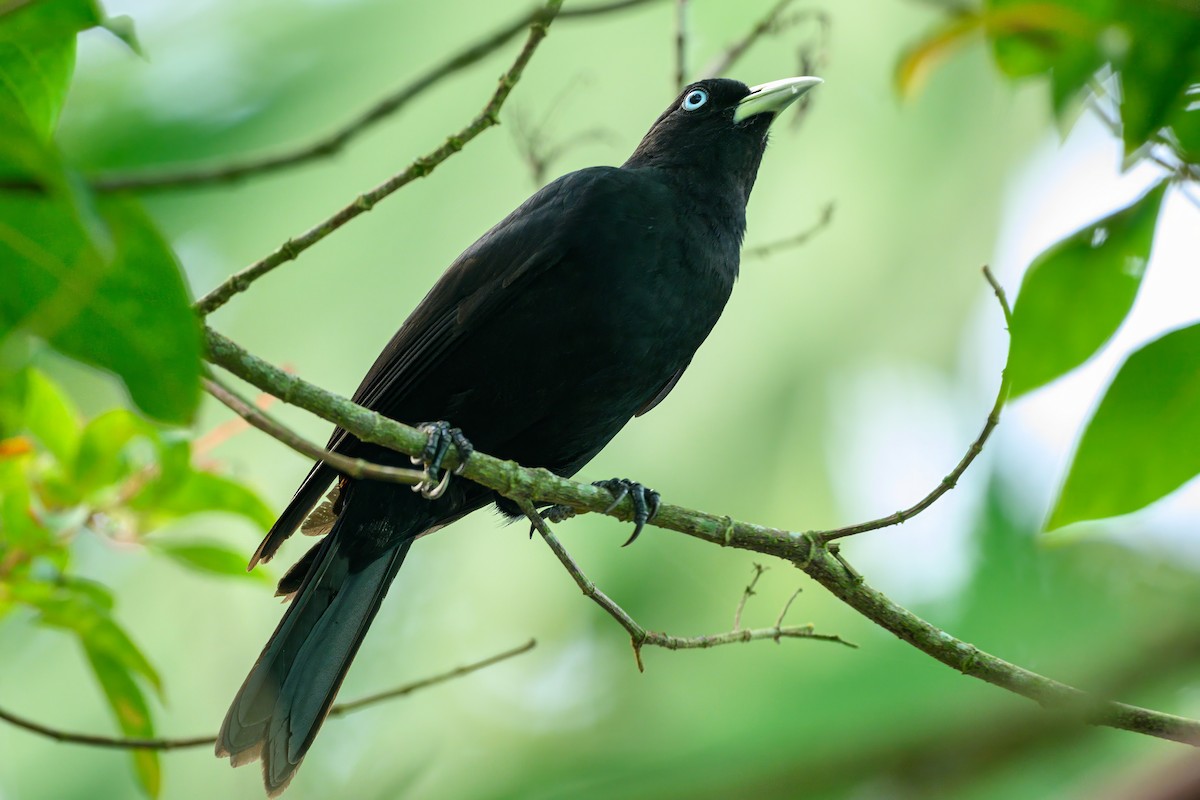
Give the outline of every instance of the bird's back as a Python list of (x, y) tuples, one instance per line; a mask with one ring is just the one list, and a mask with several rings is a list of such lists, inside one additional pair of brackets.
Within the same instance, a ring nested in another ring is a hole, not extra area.
[(465, 431), (480, 450), (569, 475), (593, 455), (688, 362), (716, 321), (727, 300), (736, 274), (739, 230), (715, 231), (710, 221), (693, 213), (691, 200), (653, 170), (600, 167), (569, 174), (542, 189), (464, 252), (441, 278), (387, 346), (363, 382), (355, 398), (386, 415), (408, 422), (446, 418)]

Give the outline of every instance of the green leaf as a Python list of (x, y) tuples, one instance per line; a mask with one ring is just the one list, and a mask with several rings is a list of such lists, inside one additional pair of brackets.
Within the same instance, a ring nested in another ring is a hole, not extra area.
[(87, 648), (101, 654), (118, 665), (125, 671), (143, 678), (158, 691), (162, 690), (161, 678), (145, 656), (124, 630), (111, 615), (112, 599), (102, 600), (97, 595), (107, 596), (108, 592), (102, 585), (77, 579), (70, 579), (55, 587), (56, 591), (38, 604), (42, 624), (73, 632)]
[(0, 533), (0, 559), (9, 548), (26, 550), (39, 547), (47, 538), (45, 529), (39, 524), (32, 510), (32, 494), (30, 484), (29, 466), (32, 461), (32, 450), (22, 437), (0, 440)]
[(48, 139), (55, 126), (68, 89), (74, 66), (76, 31), (90, 25), (62, 13), (61, 3), (33, 3), (0, 18), (0, 119), (22, 122), (43, 139)]
[[(128, 737), (139, 738), (152, 738), (155, 734), (150, 710), (144, 696), (130, 672), (120, 663), (106, 654), (91, 647), (85, 641), (84, 648), (87, 659), (123, 734)], [(131, 756), (139, 783), (151, 798), (157, 797), (161, 790), (161, 768), (156, 750), (131, 750)]]
[(220, 575), (255, 579), (269, 583), (271, 581), (263, 571), (247, 571), (247, 558), (245, 554), (215, 543), (178, 543), (166, 541), (152, 541), (153, 547), (182, 565), (196, 571)]
[[(39, 623), (75, 634), (122, 732), (127, 737), (147, 738), (155, 736), (151, 711), (138, 680), (143, 679), (161, 695), (162, 685), (159, 675), (130, 637), (111, 615), (112, 597), (101, 584), (66, 576), (56, 583), (21, 587), (20, 598), (40, 611)], [(147, 793), (154, 798), (161, 789), (161, 776), (157, 755), (152, 751), (134, 751), (132, 755), (138, 780)]]
[(193, 471), (191, 460), (191, 441), (184, 433), (169, 431), (159, 432), (157, 440), (158, 474), (143, 490), (140, 496), (144, 500), (149, 500), (155, 496), (164, 496), (178, 489), (189, 477)]
[(1170, 123), (1181, 159), (1193, 164), (1200, 164), (1200, 78), (1196, 78), (1183, 98), (1181, 107), (1177, 109)]
[(34, 0), (0, 14), (0, 30), (22, 38), (37, 40), (60, 37), (67, 34), (74, 34), (102, 23), (104, 14), (95, 0)]
[(1082, 229), (1047, 249), (1035, 259), (1024, 276), (1013, 312), (1011, 352), (1008, 367), (1014, 397), (1041, 386), (1070, 371), (1092, 356), (1116, 331), (1134, 303), (1151, 250), (1157, 218), (1167, 183), (1161, 182), (1128, 207)]
[(134, 498), (131, 504), (134, 508), (170, 518), (211, 511), (232, 513), (250, 520), (266, 531), (275, 522), (275, 515), (269, 506), (252, 490), (230, 479), (211, 473), (197, 470), (190, 473), (173, 492), (163, 496), (154, 493)]
[(1126, 4), (1124, 14), (1131, 37), (1131, 44), (1127, 56), (1117, 62), (1122, 90), (1121, 109), (1122, 133), (1127, 154), (1133, 152), (1166, 125), (1173, 110), (1182, 103), (1189, 78), (1200, 65), (1200, 15), (1140, 1)]
[(1050, 530), (1074, 522), (1118, 515), (1135, 511), (1170, 493), (1200, 473), (1200, 347), (1200, 323), (1170, 332), (1135, 352), (1122, 365), (1082, 436), (1061, 492), (1046, 526)]
[(84, 496), (99, 489), (113, 485), (129, 476), (134, 466), (126, 456), (125, 450), (130, 441), (139, 436), (154, 438), (155, 431), (147, 422), (128, 410), (115, 408), (95, 418), (86, 425), (81, 436), (73, 471), (74, 478), (80, 494)]
[(199, 403), (200, 336), (198, 322), (190, 308), (188, 294), (173, 253), (133, 200), (109, 196), (87, 205), (56, 193), (29, 191), (0, 192), (0, 263), (5, 263), (7, 290), (0, 294), (0, 339), (17, 327), (40, 336), (62, 352), (87, 363), (115, 372), (123, 379), (134, 402), (148, 415), (171, 423), (188, 423)]
[(65, 466), (73, 464), (79, 445), (82, 427), (78, 410), (61, 389), (43, 373), (30, 368), (27, 372), (24, 417), (24, 427), (34, 436)]
[(145, 55), (135, 30), (133, 19), (125, 14), (114, 17), (105, 17), (102, 23), (103, 27), (124, 43), (130, 50), (140, 56)]
[(74, 68), (77, 32), (102, 24), (137, 50), (131, 24), (123, 18), (108, 20), (94, 0), (35, 0), (0, 15), (0, 120), (26, 127), (45, 140), (53, 131), (66, 96)]

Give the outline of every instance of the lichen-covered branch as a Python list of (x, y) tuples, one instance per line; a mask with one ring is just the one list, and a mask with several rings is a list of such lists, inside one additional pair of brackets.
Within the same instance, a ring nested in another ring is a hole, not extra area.
[[(960, 671), (1053, 708), (1083, 709), (1087, 722), (1195, 745), (1200, 743), (1200, 721), (1091, 697), (1072, 687), (1037, 674), (978, 649), (911, 613), (868, 585), (819, 536), (765, 526), (663, 503), (651, 524), (655, 527), (679, 532), (719, 546), (738, 548), (790, 561), (848, 605), (878, 625), (937, 660)], [(214, 331), (205, 331), (209, 360), (261, 389), (345, 428), (359, 438), (412, 455), (420, 454), (427, 437), (419, 431), (371, 411), (283, 371), (249, 353)], [(463, 467), (463, 476), (519, 502), (563, 504), (581, 512), (604, 513), (627, 522), (633, 518), (632, 500), (626, 499), (606, 512), (613, 498), (605, 489), (561, 478), (542, 468), (529, 468), (476, 451)], [(457, 453), (448, 454), (446, 468), (458, 465)]]
[(255, 281), (282, 264), (293, 259), (350, 221), (373, 208), (377, 203), (414, 180), (430, 175), (437, 166), (462, 149), (469, 142), (485, 130), (499, 123), (499, 113), (512, 90), (521, 78), (525, 67), (546, 35), (549, 26), (561, 7), (562, 0), (548, 0), (541, 13), (534, 16), (525, 44), (508, 70), (500, 77), (498, 86), (481, 112), (465, 127), (449, 137), (437, 149), (413, 162), (408, 168), (361, 195), (330, 217), (304, 233), (287, 241), (272, 253), (229, 278), (196, 303), (196, 310), (202, 315), (210, 314), (238, 293), (244, 291)]

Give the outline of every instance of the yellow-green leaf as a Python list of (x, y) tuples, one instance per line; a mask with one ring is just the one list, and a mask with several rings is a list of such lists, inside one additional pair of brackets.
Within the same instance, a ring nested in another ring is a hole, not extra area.
[(27, 371), (24, 417), (24, 427), (65, 466), (73, 464), (78, 447), (82, 428), (79, 413), (74, 405), (56, 383), (39, 371), (31, 369)]

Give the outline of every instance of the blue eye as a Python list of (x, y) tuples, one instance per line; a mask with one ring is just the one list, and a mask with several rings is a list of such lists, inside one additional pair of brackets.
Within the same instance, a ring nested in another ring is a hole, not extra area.
[(686, 95), (681, 105), (682, 109), (686, 111), (694, 111), (705, 105), (708, 100), (708, 93), (702, 89), (695, 89)]

